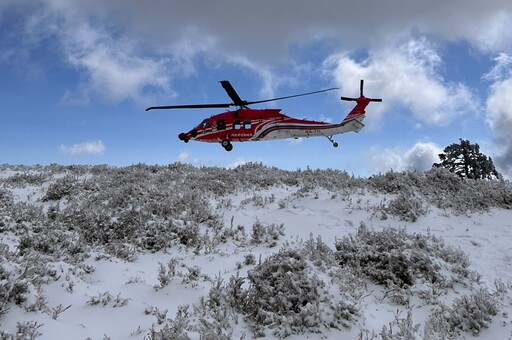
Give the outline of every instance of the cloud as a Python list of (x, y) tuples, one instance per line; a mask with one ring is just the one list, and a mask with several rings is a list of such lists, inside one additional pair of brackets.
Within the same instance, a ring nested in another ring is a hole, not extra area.
[(232, 163), (227, 165), (226, 168), (231, 169), (233, 169), (237, 167), (245, 164), (249, 162), (245, 157), (237, 157)]
[(496, 58), (496, 65), (489, 73), (485, 75), (485, 78), (494, 81), (490, 88), (490, 93), (487, 99), (486, 106), (486, 118), (489, 125), (496, 135), (496, 155), (494, 160), (499, 171), (509, 178), (512, 178), (512, 78), (512, 57), (502, 54)]
[(180, 150), (178, 157), (177, 156), (177, 161), (183, 163), (188, 163), (190, 160), (191, 156), (189, 151), (187, 150)]
[(95, 155), (105, 153), (106, 149), (102, 141), (98, 140), (94, 141), (90, 141), (71, 145), (72, 146), (61, 145), (60, 148), (61, 152), (68, 154), (72, 156), (89, 155)]
[(427, 124), (445, 126), (458, 117), (468, 113), (477, 113), (479, 104), (475, 104), (475, 100), (469, 88), (462, 84), (446, 82), (442, 77), (439, 70), (442, 64), (442, 60), (432, 44), (424, 38), (410, 40), (397, 46), (386, 47), (370, 51), (368, 58), (358, 61), (346, 53), (332, 55), (324, 62), (324, 73), (330, 74), (345, 96), (358, 96), (359, 79), (365, 79), (365, 95), (369, 97), (376, 97), (383, 98), (383, 103), (376, 106), (368, 117), (370, 124), (374, 124), (381, 119), (380, 115), (385, 111), (391, 111), (394, 106), (406, 106), (418, 121)]
[(65, 28), (60, 34), (66, 60), (69, 64), (83, 74), (78, 89), (78, 96), (86, 101), (91, 96), (100, 96), (111, 101), (121, 101), (129, 98), (140, 101), (149, 87), (157, 91), (170, 92), (166, 60), (148, 56), (140, 51), (140, 47), (133, 40), (122, 37), (116, 38), (101, 25), (94, 27), (88, 22), (66, 22), (72, 20), (66, 19)]
[[(212, 65), (226, 64), (236, 65), (257, 73), (263, 81), (261, 92), (264, 96), (271, 94), (284, 80), (275, 74), (278, 67), (290, 63), (290, 52), (293, 46), (303, 46), (316, 41), (331, 41), (330, 46), (344, 50), (368, 49), (374, 52), (366, 65), (354, 63), (353, 68), (365, 70), (368, 76), (378, 76), (378, 66), (392, 66), (394, 61), (407, 68), (397, 74), (400, 78), (386, 90), (395, 96), (405, 96), (417, 115), (424, 121), (437, 124), (443, 122), (437, 110), (431, 118), (425, 113), (429, 105), (435, 109), (444, 104), (455, 105), (446, 93), (454, 93), (456, 99), (464, 101), (469, 94), (467, 89), (457, 84), (444, 85), (429, 68), (438, 64), (438, 55), (420, 44), (416, 55), (410, 56), (411, 50), (392, 51), (397, 41), (416, 33), (442, 41), (467, 40), (479, 49), (490, 54), (512, 50), (512, 2), (499, 0), (456, 0), (452, 1), (436, 0), (424, 2), (393, 0), (381, 2), (323, 0), (319, 3), (303, 0), (274, 2), (270, 0), (252, 1), (172, 1), (156, 0), (149, 4), (134, 0), (119, 1), (83, 0), (69, 2), (60, 0), (11, 0), (0, 6), (0, 15), (13, 7), (23, 8), (24, 18), (16, 18), (24, 27), (18, 40), (26, 42), (25, 47), (32, 46), (33, 54), (52, 36), (58, 38), (64, 59), (81, 73), (80, 83), (73, 95), (84, 101), (95, 95), (117, 101), (129, 98), (139, 100), (149, 92), (170, 95), (173, 77), (187, 77), (197, 74), (197, 64), (207, 59)], [(419, 93), (397, 93), (398, 90), (424, 90), (434, 102), (421, 103), (413, 97)], [(420, 71), (416, 87), (409, 83), (397, 89), (399, 81), (409, 81), (414, 71)], [(382, 74), (374, 79), (388, 80), (399, 67), (397, 66)], [(350, 67), (350, 58), (337, 58), (346, 67)], [(15, 59), (9, 51), (3, 51), (11, 60)], [(418, 57), (426, 57), (427, 63), (420, 62)], [(402, 58), (397, 58), (401, 52), (406, 52)]]
[(512, 51), (512, 30), (509, 29), (512, 27), (512, 17), (511, 10), (512, 6), (509, 3), (507, 10), (498, 10), (490, 15), (490, 19), (483, 24), (471, 25), (467, 25), (470, 32), (468, 35), (468, 40), (474, 43), (474, 45), (483, 51), (493, 53), (504, 51)]
[(374, 147), (367, 153), (370, 161), (370, 169), (371, 173), (386, 172), (390, 170), (399, 171), (403, 171), (416, 170), (421, 171), (430, 169), (434, 163), (440, 162), (438, 155), (443, 151), (436, 144), (429, 142), (418, 142), (409, 149), (405, 150), (401, 148), (391, 149), (383, 149), (379, 147)]
[(494, 81), (500, 81), (505, 80), (512, 77), (512, 57), (505, 53), (499, 53), (497, 57), (493, 60), (497, 63), (495, 65), (488, 73), (484, 74), (482, 78), (487, 80)]
[(191, 152), (187, 149), (180, 149), (178, 156), (176, 160), (178, 162), (184, 163), (196, 166), (207, 166), (211, 165), (211, 161), (206, 158), (201, 158), (194, 156), (192, 152)]
[(241, 54), (254, 60), (267, 63), (273, 60), (282, 60), (287, 56), (289, 45), (328, 37), (340, 42), (349, 49), (367, 47), (363, 44), (385, 45), (404, 33), (415, 31), (449, 40), (465, 39), (482, 49), (497, 51), (510, 43), (509, 25), (512, 11), (512, 5), (509, 1), (497, 0), (456, 0), (452, 1), (434, 0), (427, 2), (392, 0), (381, 2), (365, 1), (355, 2), (332, 0), (323, 0), (319, 3), (305, 0), (285, 1), (276, 2), (271, 0), (250, 1), (244, 0), (235, 2), (226, 0), (206, 2), (200, 0), (182, 1), (154, 1), (149, 4), (134, 0), (120, 1), (73, 1), (73, 6), (86, 17), (103, 15), (118, 25), (145, 40), (160, 45), (174, 41), (191, 30), (197, 32), (199, 36), (208, 36), (216, 40), (215, 48), (235, 54)]
[[(146, 53), (143, 45), (137, 38), (113, 29), (116, 25), (107, 18), (79, 5), (55, 0), (45, 1), (33, 6), (26, 5), (20, 0), (18, 12), (26, 13), (23, 18), (16, 18), (16, 26), (11, 26), (9, 32), (16, 32), (16, 43), (12, 43), (0, 54), (0, 59), (10, 60), (19, 67), (29, 65), (34, 70), (41, 61), (47, 59), (42, 53), (49, 53), (46, 47), (51, 47), (52, 53), (58, 52), (51, 58), (57, 58), (66, 63), (68, 67), (76, 69), (80, 77), (76, 89), (67, 92), (62, 101), (68, 103), (87, 103), (94, 95), (110, 101), (121, 101), (127, 99), (141, 101), (148, 96), (148, 92), (159, 92), (171, 96), (169, 72), (170, 59), (158, 55)], [(10, 37), (10, 42), (15, 38)], [(41, 65), (41, 68), (49, 67)]]

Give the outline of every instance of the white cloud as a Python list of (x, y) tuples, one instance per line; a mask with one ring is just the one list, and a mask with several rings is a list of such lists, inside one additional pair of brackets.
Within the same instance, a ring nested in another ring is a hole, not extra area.
[[(420, 40), (414, 40), (396, 49), (396, 40), (419, 33), (444, 41), (464, 39), (486, 52), (494, 53), (512, 50), (512, 2), (499, 0), (457, 0), (453, 1), (433, 0), (427, 3), (392, 0), (369, 5), (366, 1), (349, 4), (345, 1), (325, 0), (320, 4), (304, 0), (275, 2), (270, 0), (233, 2), (229, 1), (206, 2), (197, 0), (185, 1), (155, 1), (148, 4), (136, 0), (116, 1), (87, 0), (77, 1), (48, 0), (44, 1), (12, 0), (0, 7), (5, 12), (10, 6), (24, 6), (24, 30), (18, 40), (30, 45), (34, 51), (50, 37), (57, 37), (66, 61), (81, 73), (80, 83), (75, 92), (71, 92), (65, 99), (69, 101), (86, 101), (95, 94), (114, 101), (130, 98), (140, 101), (150, 93), (172, 95), (171, 84), (174, 77), (187, 77), (197, 74), (197, 62), (207, 60), (213, 65), (233, 64), (257, 73), (262, 80), (261, 97), (272, 96), (278, 86), (294, 81), (276, 74), (276, 69), (285, 64), (290, 65), (290, 53), (292, 46), (303, 46), (316, 41), (329, 41), (330, 47), (344, 50), (367, 49), (373, 52), (366, 63), (358, 63), (343, 54), (335, 57), (338, 68), (361, 73), (353, 77), (356, 84), (360, 76), (380, 81), (379, 87), (388, 98), (397, 98), (411, 108), (417, 118), (427, 123), (440, 124), (451, 117), (442, 117), (439, 108), (446, 105), (452, 114), (465, 105), (470, 94), (467, 88), (458, 84), (445, 84), (435, 71), (441, 61), (434, 49)], [(4, 49), (1, 53), (14, 61), (13, 53)], [(423, 96), (427, 98), (424, 102), (417, 98)], [(354, 83), (350, 77), (345, 83)]]
[(487, 101), (487, 120), (492, 129), (501, 137), (506, 139), (511, 143), (512, 141), (512, 77), (508, 79), (494, 83), (491, 87), (491, 91)]
[(187, 150), (181, 150), (180, 149), (179, 154), (177, 158), (177, 161), (183, 163), (189, 163), (191, 158), (190, 152)]
[(19, 25), (22, 29), (17, 36), (17, 44), (12, 44), (1, 54), (0, 58), (11, 60), (18, 65), (33, 65), (31, 69), (37, 70), (38, 62), (38, 48), (50, 42), (57, 48), (57, 52), (62, 53), (59, 57), (80, 73), (80, 79), (76, 89), (68, 92), (63, 98), (63, 102), (86, 103), (93, 96), (99, 96), (110, 101), (121, 101), (129, 98), (143, 102), (148, 89), (168, 95), (172, 94), (169, 87), (170, 79), (168, 69), (171, 62), (170, 58), (152, 55), (145, 52), (143, 45), (136, 36), (130, 36), (115, 29), (113, 22), (93, 11), (88, 7), (83, 9), (80, 5), (54, 0), (42, 2), (39, 6), (28, 6), (24, 10), (25, 16)]
[(117, 1), (88, 0), (72, 2), (72, 6), (89, 16), (98, 13), (111, 20), (119, 19), (115, 23), (122, 24), (146, 41), (161, 45), (172, 41), (192, 30), (203, 36), (213, 37), (216, 42), (216, 49), (242, 55), (261, 62), (267, 63), (274, 60), (283, 61), (290, 45), (325, 38), (336, 39), (348, 48), (360, 48), (369, 43), (375, 46), (387, 44), (397, 36), (414, 31), (450, 40), (466, 39), (482, 49), (489, 51), (501, 50), (510, 44), (510, 22), (512, 7), (511, 1), (491, 0), (483, 2), (479, 0), (432, 0), (427, 2), (390, 0), (383, 2), (324, 0), (320, 3), (305, 0), (283, 1), (264, 0), (256, 1), (223, 1), (207, 2), (199, 0), (181, 1), (154, 1), (149, 4), (135, 0)]
[(132, 41), (125, 39), (114, 39), (107, 33), (92, 27), (87, 23), (80, 25), (74, 25), (67, 29), (62, 40), (68, 63), (79, 70), (84, 74), (79, 87), (81, 97), (87, 99), (92, 95), (99, 95), (109, 100), (120, 101), (129, 98), (140, 100), (146, 87), (151, 87), (168, 93), (169, 79), (167, 75), (165, 61), (148, 57), (139, 52)]
[(101, 140), (94, 141), (90, 141), (71, 145), (72, 146), (60, 145), (60, 149), (63, 153), (68, 154), (74, 156), (86, 155), (88, 154), (92, 155), (101, 154), (105, 152), (106, 148)]
[(194, 156), (192, 152), (191, 152), (187, 149), (181, 149), (179, 152), (178, 156), (176, 161), (196, 166), (207, 166), (211, 165), (211, 163), (208, 159), (204, 158), (201, 158)]
[(512, 18), (510, 2), (509, 5), (508, 11), (503, 10), (499, 10), (489, 15), (490, 16), (488, 20), (484, 22), (480, 22), (475, 25), (468, 25), (469, 32), (468, 39), (472, 42), (480, 49), (487, 52), (494, 53), (504, 51), (512, 51), (512, 30), (510, 29), (512, 26)]
[(429, 142), (418, 142), (409, 149), (404, 150), (403, 148), (389, 149), (383, 149), (379, 147), (374, 147), (367, 153), (370, 161), (370, 169), (371, 173), (386, 172), (390, 170), (398, 171), (415, 170), (421, 171), (430, 169), (434, 163), (438, 163), (440, 161), (438, 155), (443, 151), (436, 144)]
[(486, 106), (486, 118), (489, 125), (495, 133), (497, 137), (495, 143), (496, 150), (494, 160), (499, 171), (509, 178), (512, 178), (512, 83), (512, 58), (502, 53), (496, 60), (496, 66), (484, 77), (495, 82), (490, 86), (490, 93), (487, 99)]
[(500, 81), (505, 80), (512, 77), (512, 56), (505, 53), (499, 53), (497, 57), (494, 59), (496, 63), (495, 65), (488, 73), (484, 74), (482, 78), (487, 80), (494, 81)]
[(232, 163), (226, 166), (226, 168), (231, 169), (233, 169), (237, 167), (245, 164), (249, 162), (248, 160), (243, 157), (237, 157)]
[(366, 60), (358, 61), (346, 54), (331, 55), (324, 64), (326, 74), (331, 74), (335, 82), (341, 89), (344, 96), (357, 96), (359, 92), (359, 79), (365, 79), (365, 96), (383, 98), (383, 102), (372, 108), (372, 114), (367, 116), (370, 124), (374, 124), (380, 120), (380, 115), (385, 111), (392, 112), (394, 106), (406, 106), (418, 121), (435, 125), (448, 125), (452, 120), (465, 114), (478, 112), (478, 105), (468, 88), (462, 84), (446, 82), (440, 75), (441, 58), (431, 44), (424, 38), (415, 40), (411, 40), (398, 46), (387, 47), (371, 51), (369, 56)]

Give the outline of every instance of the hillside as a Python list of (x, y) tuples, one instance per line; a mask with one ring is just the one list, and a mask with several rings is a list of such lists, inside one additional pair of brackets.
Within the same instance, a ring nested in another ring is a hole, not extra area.
[(286, 171), (249, 163), (233, 169), (195, 167), (179, 163), (166, 166), (135, 165), (123, 168), (104, 166), (0, 166), (0, 339), (87, 339), (248, 339), (256, 337), (386, 339), (512, 338), (512, 234), (512, 185), (507, 181), (465, 181), (441, 169), (424, 172), (388, 173), (357, 179), (343, 171), (327, 170)]

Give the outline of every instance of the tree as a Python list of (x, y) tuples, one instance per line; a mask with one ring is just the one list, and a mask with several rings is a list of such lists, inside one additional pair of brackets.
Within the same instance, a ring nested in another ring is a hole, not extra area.
[(501, 174), (496, 170), (491, 158), (481, 153), (478, 144), (472, 144), (467, 140), (460, 139), (460, 144), (454, 143), (446, 147), (439, 156), (441, 163), (434, 163), (432, 167), (443, 167), (463, 178), (474, 179), (501, 179)]

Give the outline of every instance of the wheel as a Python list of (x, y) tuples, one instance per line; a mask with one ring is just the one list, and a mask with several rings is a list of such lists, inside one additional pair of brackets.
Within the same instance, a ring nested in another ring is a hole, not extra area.
[(231, 145), (230, 141), (226, 139), (224, 140), (222, 140), (221, 145), (225, 148), (226, 148), (230, 145)]
[(229, 152), (230, 151), (233, 149), (233, 145), (232, 144), (228, 144), (225, 148), (225, 150)]
[(335, 148), (338, 147), (338, 143), (336, 142), (334, 142), (333, 145)]

